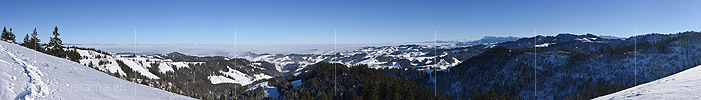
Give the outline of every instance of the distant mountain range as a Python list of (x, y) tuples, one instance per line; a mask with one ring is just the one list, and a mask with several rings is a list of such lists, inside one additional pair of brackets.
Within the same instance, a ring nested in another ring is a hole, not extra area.
[(611, 93), (627, 87), (654, 80), (689, 68), (699, 64), (698, 58), (701, 54), (693, 51), (701, 51), (701, 34), (697, 32), (683, 32), (675, 34), (646, 34), (623, 39), (615, 37), (605, 37), (588, 34), (583, 35), (561, 34), (554, 36), (541, 36), (521, 38), (515, 37), (487, 37), (474, 41), (438, 41), (446, 44), (438, 46), (422, 45), (420, 43), (394, 46), (370, 46), (355, 50), (318, 54), (266, 54), (248, 53), (238, 58), (215, 56), (202, 56), (177, 53), (146, 55), (123, 53), (110, 53), (88, 48), (76, 48), (83, 57), (80, 63), (121, 78), (196, 98), (211, 99), (227, 98), (232, 99), (255, 99), (274, 98), (280, 96), (277, 92), (291, 93), (287, 90), (274, 87), (290, 83), (305, 82), (301, 75), (313, 69), (309, 66), (324, 62), (338, 63), (350, 66), (363, 65), (411, 82), (420, 86), (437, 90), (441, 94), (451, 98), (472, 98), (473, 94), (480, 91), (494, 91), (514, 96), (529, 98), (566, 99), (590, 99), (604, 94), (591, 94), (592, 88), (611, 87), (604, 92), (598, 91), (597, 93)]
[[(234, 99), (244, 99), (248, 98), (261, 99), (268, 96), (266, 91), (245, 92), (249, 90), (255, 90), (252, 86), (256, 87), (267, 86), (266, 80), (274, 77), (285, 76), (295, 76), (305, 71), (310, 70), (307, 66), (322, 62), (334, 62), (349, 65), (356, 65), (363, 64), (376, 69), (386, 68), (395, 69), (430, 70), (435, 68), (444, 69), (454, 66), (464, 60), (480, 53), (491, 44), (502, 42), (507, 40), (497, 37), (488, 37), (481, 40), (490, 42), (483, 45), (465, 46), (441, 46), (437, 47), (421, 45), (411, 45), (367, 47), (356, 50), (325, 54), (262, 54), (248, 53), (242, 56), (243, 59), (218, 56), (207, 56), (189, 55), (175, 52), (166, 54), (159, 54), (147, 55), (128, 53), (112, 53), (86, 48), (70, 48), (78, 51), (83, 56), (79, 63), (110, 74), (114, 76), (133, 81), (140, 80), (140, 83), (197, 98), (216, 98), (220, 95), (225, 95)], [(244, 93), (258, 96), (247, 97), (239, 95)], [(203, 93), (204, 89), (214, 93)], [(235, 90), (226, 90), (231, 88)]]
[(604, 36), (600, 35), (599, 37), (601, 38), (610, 39), (619, 39), (624, 40), (628, 38), (624, 37), (612, 36)]
[(513, 36), (505, 37), (487, 36), (484, 37), (478, 40), (469, 41), (467, 40), (448, 40), (450, 41), (442, 40), (432, 41), (414, 42), (407, 42), (403, 44), (432, 44), (436, 43), (444, 45), (448, 45), (463, 46), (469, 46), (483, 44), (496, 43), (508, 41), (513, 41), (518, 39), (522, 37), (511, 37)]

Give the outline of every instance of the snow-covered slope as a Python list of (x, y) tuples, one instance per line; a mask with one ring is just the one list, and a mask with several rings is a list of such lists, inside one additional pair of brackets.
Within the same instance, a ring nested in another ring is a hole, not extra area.
[[(65, 48), (71, 50), (75, 50), (83, 57), (78, 61), (82, 64), (86, 66), (95, 67), (99, 70), (110, 73), (116, 73), (121, 76), (127, 76), (125, 72), (120, 67), (119, 63), (123, 63), (127, 67), (150, 79), (157, 79), (161, 78), (148, 70), (152, 67), (157, 67), (161, 70), (157, 72), (165, 73), (169, 71), (174, 71), (172, 67), (178, 68), (189, 67), (188, 64), (197, 64), (202, 62), (175, 62), (169, 59), (159, 59), (162, 58), (160, 55), (145, 55), (123, 54), (116, 54), (104, 53), (92, 50), (87, 50), (72, 48)], [(153, 66), (150, 64), (157, 64), (157, 66)]]
[[(257, 95), (266, 93), (262, 91), (249, 92), (245, 91), (249, 87), (267, 80), (282, 74), (276, 69), (274, 64), (261, 61), (250, 61), (238, 58), (231, 58), (220, 56), (213, 56), (191, 55), (174, 52), (166, 54), (154, 54), (114, 53), (106, 52), (92, 48), (68, 47), (67, 50), (73, 50), (78, 52), (81, 57), (79, 61), (83, 65), (102, 71), (118, 78), (134, 82), (188, 96), (201, 99), (222, 99), (222, 95), (227, 95), (226, 99), (252, 99), (256, 100), (265, 98)], [(242, 92), (246, 92), (248, 96), (238, 96), (245, 94)]]
[(665, 99), (672, 100), (696, 100), (701, 99), (701, 65), (663, 78), (634, 87), (621, 91), (601, 97), (595, 98), (595, 100), (661, 100)]
[(5, 42), (0, 42), (0, 99), (5, 100), (20, 99), (31, 100), (35, 99), (64, 100), (68, 100), (85, 99), (89, 100), (102, 99), (128, 99), (132, 100), (143, 99), (149, 100), (154, 99), (193, 99), (188, 97), (179, 95), (165, 91), (134, 83), (119, 79), (80, 64), (64, 59), (51, 56), (13, 44)]
[(315, 64), (321, 62), (330, 62), (341, 63), (347, 65), (355, 65), (364, 64), (371, 68), (375, 68), (379, 69), (383, 68), (412, 69), (423, 70), (431, 68), (446, 69), (454, 66), (464, 60), (480, 53), (486, 48), (484, 45), (463, 47), (443, 46), (437, 47), (425, 45), (402, 45), (398, 46), (365, 47), (357, 50), (345, 51), (335, 53), (321, 54), (261, 54), (249, 53), (242, 57), (252, 61), (263, 61), (273, 63), (280, 72), (287, 73), (297, 73), (301, 71), (309, 65)]
[[(149, 79), (160, 79), (160, 77), (169, 77), (173, 73), (166, 73), (171, 72), (175, 73), (178, 69), (189, 68), (193, 66), (202, 68), (211, 67), (223, 67), (229, 69), (226, 71), (214, 70), (217, 75), (212, 75), (208, 77), (212, 84), (229, 83), (234, 83), (242, 85), (247, 85), (259, 80), (272, 78), (273, 75), (268, 75), (254, 71), (240, 71), (235, 69), (242, 69), (234, 67), (247, 67), (261, 69), (266, 69), (261, 67), (260, 63), (245, 64), (249, 66), (237, 66), (231, 67), (224, 65), (216, 65), (217, 61), (221, 61), (221, 63), (230, 63), (227, 61), (233, 61), (232, 59), (219, 56), (196, 56), (183, 54), (175, 52), (166, 54), (150, 55), (144, 55), (124, 53), (122, 54), (99, 52), (95, 50), (91, 50), (75, 48), (68, 48), (68, 50), (76, 50), (83, 57), (78, 61), (82, 64), (87, 66), (94, 67), (99, 70), (109, 73), (116, 73), (121, 76), (127, 76), (123, 70), (122, 72), (122, 67), (126, 67)], [(157, 67), (157, 71), (151, 72), (152, 67)], [(215, 65), (207, 65), (208, 61), (210, 63), (215, 63)], [(120, 63), (124, 63), (120, 67)]]
[[(479, 55), (468, 59), (449, 69), (445, 74), (439, 73), (436, 78), (440, 80), (435, 84), (426, 85), (430, 89), (436, 89), (447, 96), (457, 98), (467, 95), (481, 89), (481, 91), (492, 89), (503, 91), (526, 98), (532, 98), (557, 100), (570, 98), (577, 99), (592, 99), (588, 95), (613, 93), (617, 90), (630, 86), (635, 86), (654, 81), (694, 67), (701, 64), (701, 52), (701, 32), (683, 32), (682, 33), (661, 35), (655, 34), (638, 35), (623, 40), (607, 40), (589, 35), (572, 35), (568, 34), (553, 36), (538, 36), (538, 42), (532, 42), (536, 39), (532, 37), (522, 39), (515, 42), (506, 42)], [(554, 43), (546, 47), (538, 47), (537, 52), (532, 51), (535, 44)], [(605, 47), (595, 51), (588, 51), (591, 49), (576, 49), (580, 47)], [(600, 88), (609, 88), (601, 92)], [(581, 41), (585, 39), (590, 41)]]

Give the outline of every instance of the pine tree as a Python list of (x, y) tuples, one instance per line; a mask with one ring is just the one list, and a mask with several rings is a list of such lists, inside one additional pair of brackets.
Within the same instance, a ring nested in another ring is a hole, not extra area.
[(29, 48), (39, 51), (44, 51), (41, 48), (39, 42), (40, 44), (40, 39), (37, 38), (38, 34), (36, 30), (36, 27), (31, 35), (32, 36), (29, 40)]
[(64, 51), (62, 45), (62, 41), (59, 37), (58, 28), (59, 27), (55, 26), (53, 33), (51, 33), (55, 36), (51, 38), (48, 44), (47, 49), (49, 54), (59, 57), (65, 57)]
[(8, 41), (13, 42), (11, 43), (16, 43), (16, 38), (15, 40), (16, 37), (12, 31), (12, 28), (8, 29), (10, 30), (8, 33)]
[(27, 33), (26, 36), (24, 38), (22, 45), (29, 48), (30, 40), (29, 41), (29, 36)]
[(0, 36), (0, 40), (9, 40), (9, 34), (6, 28), (7, 27), (3, 27), (2, 34)]

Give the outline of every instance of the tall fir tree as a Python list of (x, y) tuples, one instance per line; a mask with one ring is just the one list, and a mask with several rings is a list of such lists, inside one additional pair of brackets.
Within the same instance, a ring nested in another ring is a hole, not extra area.
[(8, 29), (10, 30), (8, 33), (8, 41), (13, 42), (11, 43), (16, 43), (16, 38), (15, 40), (16, 37), (12, 31), (12, 28)]
[(30, 45), (29, 43), (29, 48), (39, 51), (43, 51), (40, 46), (40, 39), (38, 38), (38, 34), (36, 30), (36, 27), (31, 35), (31, 37), (29, 41)]
[(9, 32), (8, 32), (6, 27), (3, 27), (2, 34), (0, 36), (0, 40), (9, 40)]
[(55, 56), (60, 57), (65, 57), (64, 51), (62, 47), (62, 41), (59, 37), (58, 28), (59, 27), (55, 26), (53, 33), (51, 33), (55, 36), (51, 38), (47, 46), (48, 53)]
[(26, 34), (22, 43), (22, 45), (29, 48), (30, 46), (29, 47), (30, 42), (29, 38), (29, 34)]

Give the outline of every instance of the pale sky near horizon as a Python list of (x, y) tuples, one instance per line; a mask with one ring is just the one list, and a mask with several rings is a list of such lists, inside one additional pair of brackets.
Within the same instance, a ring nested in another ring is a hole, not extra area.
[(45, 0), (34, 0), (30, 1), (3, 1), (0, 26), (12, 27), (19, 41), (36, 27), (42, 42), (48, 42), (53, 26), (58, 26), (64, 43), (85, 44), (131, 44), (135, 42), (141, 44), (234, 44), (234, 30), (237, 30), (237, 44), (334, 44), (334, 30), (337, 30), (337, 43), (344, 44), (384, 43), (398, 43), (416, 41), (432, 41), (436, 29), (438, 40), (457, 40), (462, 39), (475, 40), (485, 36), (512, 36), (527, 37), (534, 36), (536, 30), (538, 35), (554, 35), (561, 33), (608, 35), (626, 37), (636, 34), (653, 33), (673, 33), (685, 31), (701, 31), (701, 1), (695, 0), (584, 0), (580, 1), (566, 0), (409, 0), (268, 0), (264, 1), (222, 0), (74, 0), (67, 1)]

